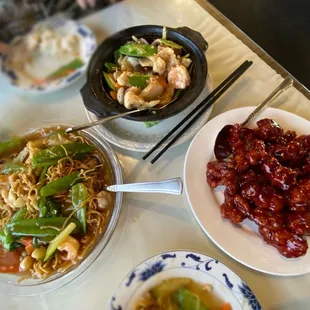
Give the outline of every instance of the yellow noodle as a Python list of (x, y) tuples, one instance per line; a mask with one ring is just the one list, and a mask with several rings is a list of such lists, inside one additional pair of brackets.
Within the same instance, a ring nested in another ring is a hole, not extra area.
[[(39, 278), (44, 279), (58, 272), (65, 272), (86, 256), (94, 245), (100, 236), (105, 230), (109, 220), (110, 213), (110, 209), (103, 210), (99, 208), (98, 199), (104, 199), (98, 196), (106, 182), (106, 175), (102, 180), (103, 172), (108, 174), (110, 181), (111, 177), (109, 168), (105, 167), (105, 163), (97, 151), (78, 160), (68, 157), (58, 160), (57, 164), (49, 167), (46, 172), (44, 181), (37, 183), (38, 178), (34, 173), (31, 163), (33, 154), (41, 150), (35, 147), (41, 143), (27, 144), (29, 155), (25, 162), (28, 165), (27, 170), (21, 173), (11, 174), (9, 177), (0, 175), (1, 179), (0, 194), (0, 228), (5, 226), (16, 211), (25, 206), (25, 218), (37, 218), (39, 214), (38, 207), (40, 188), (46, 184), (77, 171), (82, 179), (81, 181), (87, 189), (88, 197), (86, 201), (70, 212), (64, 226), (64, 228), (70, 218), (75, 215), (77, 211), (86, 206), (87, 234), (78, 239), (80, 246), (76, 260), (67, 261), (67, 253), (56, 251), (55, 255), (46, 262), (42, 261), (35, 261), (29, 273), (34, 278)], [(63, 211), (70, 210), (72, 203), (72, 196), (71, 189), (70, 189), (53, 196), (63, 207)], [(76, 142), (89, 143), (85, 138), (79, 135), (69, 134), (69, 140)], [(41, 136), (46, 137), (52, 130), (41, 130)], [(44, 141), (41, 145), (48, 145), (48, 141)], [(35, 140), (39, 141), (37, 134)], [(3, 180), (8, 180), (5, 184)], [(64, 149), (67, 155), (67, 150)], [(59, 138), (61, 141), (61, 134)]]

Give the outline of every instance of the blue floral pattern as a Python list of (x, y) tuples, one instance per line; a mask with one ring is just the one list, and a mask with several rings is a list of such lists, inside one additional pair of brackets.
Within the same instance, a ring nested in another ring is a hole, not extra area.
[(214, 281), (224, 288), (225, 294), (230, 294), (233, 309), (252, 310), (261, 310), (261, 306), (251, 289), (234, 273), (227, 267), (215, 259), (207, 256), (203, 254), (183, 251), (174, 251), (163, 253), (149, 259), (142, 263), (129, 274), (124, 280), (112, 298), (109, 310), (122, 310), (128, 307), (135, 292), (145, 283), (150, 279), (155, 277), (162, 272), (173, 272), (174, 275), (180, 273), (181, 277), (184, 274), (181, 270), (187, 269), (186, 274), (193, 272), (193, 277), (201, 274), (207, 274), (210, 279), (214, 279)]
[(242, 282), (241, 286), (240, 284), (239, 286), (240, 290), (242, 293), (244, 297), (248, 302), (251, 305), (252, 309), (253, 310), (260, 310), (262, 309), (256, 297), (246, 283)]
[(144, 271), (140, 273), (140, 279), (141, 281), (145, 281), (147, 280), (154, 275), (160, 272), (164, 269), (165, 265), (162, 261), (159, 261), (153, 264), (148, 268), (144, 270)]

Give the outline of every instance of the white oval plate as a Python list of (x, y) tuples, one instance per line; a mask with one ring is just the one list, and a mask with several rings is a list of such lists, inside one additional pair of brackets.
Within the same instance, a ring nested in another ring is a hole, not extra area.
[(261, 307), (257, 299), (249, 287), (232, 271), (227, 267), (215, 259), (200, 253), (189, 251), (176, 250), (162, 253), (148, 259), (140, 264), (129, 273), (119, 286), (112, 298), (110, 303), (107, 308), (109, 310), (117, 310), (134, 309), (134, 304), (149, 290), (164, 280), (173, 277), (187, 277), (202, 284), (211, 284), (213, 287), (213, 292), (225, 302), (230, 303), (233, 310), (261, 310)]
[[(261, 272), (275, 275), (288, 276), (305, 274), (310, 272), (310, 249), (304, 257), (296, 259), (287, 259), (279, 254), (275, 248), (266, 244), (258, 234), (256, 225), (249, 221), (245, 221), (237, 227), (230, 222), (222, 219), (220, 212), (220, 206), (224, 200), (224, 196), (222, 190), (212, 190), (206, 182), (206, 165), (209, 161), (214, 160), (213, 150), (216, 137), (219, 131), (227, 124), (241, 123), (255, 109), (252, 107), (246, 107), (229, 111), (220, 115), (213, 119), (204, 126), (193, 140), (189, 148), (186, 156), (184, 170), (185, 190), (190, 205), (196, 219), (204, 231), (216, 245), (233, 258), (239, 262), (251, 268)], [(310, 122), (296, 115), (282, 110), (271, 108), (267, 108), (256, 120), (267, 118), (274, 119), (280, 126), (286, 130), (294, 130), (299, 134), (310, 134)], [(255, 121), (251, 123), (252, 127), (257, 126)], [(309, 244), (310, 238), (307, 238)]]
[[(119, 147), (130, 150), (140, 152), (147, 152), (155, 145), (175, 126), (192, 110), (213, 90), (213, 84), (210, 75), (208, 75), (206, 85), (200, 96), (185, 110), (174, 116), (164, 120), (158, 124), (150, 128), (146, 128), (143, 122), (132, 121), (125, 119), (119, 119), (94, 127), (107, 141)], [(212, 111), (212, 107), (207, 110), (191, 127), (172, 147), (182, 144), (195, 135), (208, 119)], [(89, 121), (93, 122), (99, 119), (96, 115), (85, 109)], [(169, 138), (160, 148), (164, 147), (170, 140)]]
[[(56, 16), (42, 23), (46, 23), (51, 28), (62, 34), (75, 34), (79, 39), (79, 44), (80, 54), (79, 58), (83, 61), (84, 65), (65, 77), (57, 79), (39, 86), (35, 85), (33, 80), (21, 72), (11, 67), (7, 67), (5, 64), (6, 55), (2, 55), (1, 73), (5, 76), (13, 88), (19, 91), (27, 93), (39, 93), (41, 94), (58, 90), (68, 86), (77, 80), (84, 72), (87, 69), (88, 63), (96, 47), (96, 39), (92, 31), (87, 27), (75, 21), (60, 16)], [(55, 65), (60, 66), (56, 60), (50, 61), (50, 58), (46, 56), (42, 56), (33, 61), (31, 65), (31, 69), (34, 75), (40, 74), (40, 76), (46, 76), (57, 69)]]

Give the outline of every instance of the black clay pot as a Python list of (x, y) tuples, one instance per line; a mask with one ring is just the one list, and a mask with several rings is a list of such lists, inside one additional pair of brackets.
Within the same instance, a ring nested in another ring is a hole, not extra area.
[[(81, 90), (81, 92), (85, 107), (90, 111), (100, 117), (115, 114), (126, 112), (128, 110), (110, 97), (108, 90), (103, 77), (104, 65), (105, 62), (113, 62), (114, 56), (114, 51), (130, 40), (133, 35), (139, 38), (143, 37), (150, 42), (157, 38), (161, 38), (162, 34), (163, 26), (149, 25), (143, 25), (125, 29), (115, 34), (108, 38), (99, 46), (91, 59), (88, 69), (87, 78), (87, 82)], [(186, 52), (190, 54), (192, 62), (191, 83), (189, 87), (173, 102), (165, 108), (155, 112), (145, 111), (127, 116), (126, 118), (135, 121), (152, 121), (159, 120), (170, 117), (180, 112), (186, 108), (197, 99), (204, 88), (208, 70), (207, 62), (205, 56), (205, 52), (208, 47), (208, 43), (204, 39), (201, 34), (187, 27), (181, 27), (179, 28), (167, 28), (167, 39), (171, 40), (183, 46)]]

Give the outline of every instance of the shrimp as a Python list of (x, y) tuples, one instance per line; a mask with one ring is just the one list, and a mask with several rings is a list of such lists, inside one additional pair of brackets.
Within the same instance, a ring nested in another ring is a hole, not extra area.
[(77, 257), (80, 245), (78, 241), (74, 238), (70, 236), (68, 236), (58, 247), (57, 249), (60, 251), (64, 251), (67, 252), (66, 260), (69, 261), (76, 259), (76, 257)]
[(173, 85), (175, 89), (183, 89), (187, 88), (190, 84), (191, 81), (190, 76), (187, 69), (182, 65), (178, 65), (174, 67), (173, 67), (168, 74), (168, 83)]
[(148, 102), (146, 102), (143, 98), (139, 96), (140, 94), (140, 90), (136, 87), (131, 87), (130, 89), (125, 92), (124, 102), (124, 106), (128, 109), (139, 108), (146, 107), (150, 108), (156, 105), (161, 101), (159, 100), (155, 100)]
[(121, 104), (122, 104), (123, 106), (124, 102), (125, 89), (126, 88), (122, 87), (118, 89), (117, 94), (117, 101)]
[(156, 55), (149, 58), (153, 61), (153, 70), (154, 72), (160, 74), (158, 75), (163, 75), (165, 73), (166, 67), (166, 62), (160, 57)]
[(146, 101), (150, 101), (156, 99), (163, 94), (164, 89), (160, 82), (155, 78), (151, 78), (147, 87), (143, 89), (143, 90), (141, 93), (141, 97)]
[(158, 49), (157, 57), (159, 57), (163, 59), (166, 63), (166, 70), (169, 72), (171, 68), (180, 64), (180, 62), (177, 58), (173, 49), (169, 47), (163, 47), (159, 46)]
[(117, 79), (117, 83), (121, 86), (125, 86), (130, 87), (129, 79), (130, 73), (131, 72), (124, 71)]
[(112, 193), (110, 193), (106, 191), (102, 191), (98, 193), (96, 200), (97, 200), (98, 208), (99, 209), (104, 210), (108, 208), (111, 204), (113, 202), (113, 198), (111, 194)]

